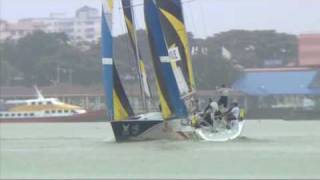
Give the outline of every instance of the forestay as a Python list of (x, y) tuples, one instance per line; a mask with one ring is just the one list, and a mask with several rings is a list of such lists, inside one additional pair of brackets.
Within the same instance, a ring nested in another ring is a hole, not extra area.
[(121, 0), (122, 4), (125, 21), (125, 22), (129, 37), (131, 46), (135, 55), (135, 60), (137, 63), (137, 67), (141, 86), (146, 97), (151, 98), (151, 94), (147, 76), (143, 59), (142, 58), (139, 47), (138, 46), (138, 40), (136, 34), (136, 27), (134, 21), (134, 14), (133, 9), (131, 4), (131, 0)]

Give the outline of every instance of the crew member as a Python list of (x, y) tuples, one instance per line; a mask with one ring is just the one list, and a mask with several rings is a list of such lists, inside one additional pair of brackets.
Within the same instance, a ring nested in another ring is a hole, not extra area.
[(221, 95), (219, 100), (218, 101), (219, 108), (221, 112), (225, 112), (228, 106), (228, 102), (229, 90), (224, 83), (218, 91)]
[(227, 127), (228, 129), (232, 128), (236, 123), (237, 125), (240, 115), (240, 109), (237, 102), (233, 102), (230, 109), (226, 112), (227, 118)]
[(209, 102), (207, 106), (204, 111), (205, 117), (204, 115), (204, 120), (208, 122), (210, 125), (214, 126), (215, 119), (215, 115), (216, 113), (219, 109), (218, 105), (214, 100), (213, 102), (212, 98), (209, 98)]

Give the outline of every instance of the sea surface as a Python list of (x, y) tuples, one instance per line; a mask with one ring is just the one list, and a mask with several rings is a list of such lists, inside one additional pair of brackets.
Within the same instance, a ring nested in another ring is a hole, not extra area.
[(0, 123), (0, 179), (16, 178), (49, 178), (53, 179), (62, 178), (173, 178), (277, 178), (320, 178), (320, 121), (294, 121), (272, 120), (251, 120), (246, 122), (242, 136), (236, 140), (224, 143), (214, 143), (194, 141), (169, 141), (165, 140), (128, 143), (115, 143), (110, 125), (102, 122), (92, 123)]

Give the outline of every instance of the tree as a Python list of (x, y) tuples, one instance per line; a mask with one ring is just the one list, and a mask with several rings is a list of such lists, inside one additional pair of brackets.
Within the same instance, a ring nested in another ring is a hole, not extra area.
[[(59, 70), (60, 82), (69, 83), (71, 75), (74, 84), (88, 85), (93, 84), (102, 84), (102, 66), (100, 52), (100, 42), (96, 44), (85, 44), (89, 49), (85, 50), (82, 48), (71, 44), (65, 34), (57, 33), (46, 33), (38, 31), (15, 42), (7, 41), (0, 44), (1, 60), (1, 84), (12, 84), (11, 82), (20, 77), (23, 77), (23, 83), (19, 85), (49, 85), (57, 82)], [(285, 66), (289, 63), (295, 62), (297, 58), (297, 40), (296, 36), (272, 31), (255, 31), (233, 30), (232, 31), (222, 32), (206, 39), (198, 39), (193, 37), (192, 33), (188, 33), (190, 45), (190, 48), (199, 48), (205, 50), (205, 52), (200, 51), (194, 52), (192, 57), (194, 73), (198, 89), (211, 89), (222, 84), (231, 84), (241, 76), (241, 70), (237, 66), (246, 68), (265, 67), (265, 61), (271, 59), (279, 59), (284, 63), (278, 66)], [(127, 87), (138, 84), (137, 78), (136, 63), (132, 48), (127, 33), (114, 38), (114, 57), (121, 79)], [(147, 72), (151, 81), (154, 82), (154, 73), (146, 31), (140, 30), (137, 31), (138, 43), (141, 54), (145, 62)], [(230, 51), (233, 58), (230, 60), (224, 59), (221, 52), (222, 46)]]

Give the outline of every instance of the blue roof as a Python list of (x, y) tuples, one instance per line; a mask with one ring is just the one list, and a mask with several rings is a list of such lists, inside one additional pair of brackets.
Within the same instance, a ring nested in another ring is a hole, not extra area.
[(303, 95), (320, 94), (320, 88), (310, 88), (310, 86), (319, 71), (313, 70), (309, 70), (307, 71), (267, 71), (269, 72), (264, 71), (246, 72), (244, 76), (233, 84), (233, 88), (237, 90), (241, 91), (249, 95), (257, 95), (261, 96), (266, 95)]

